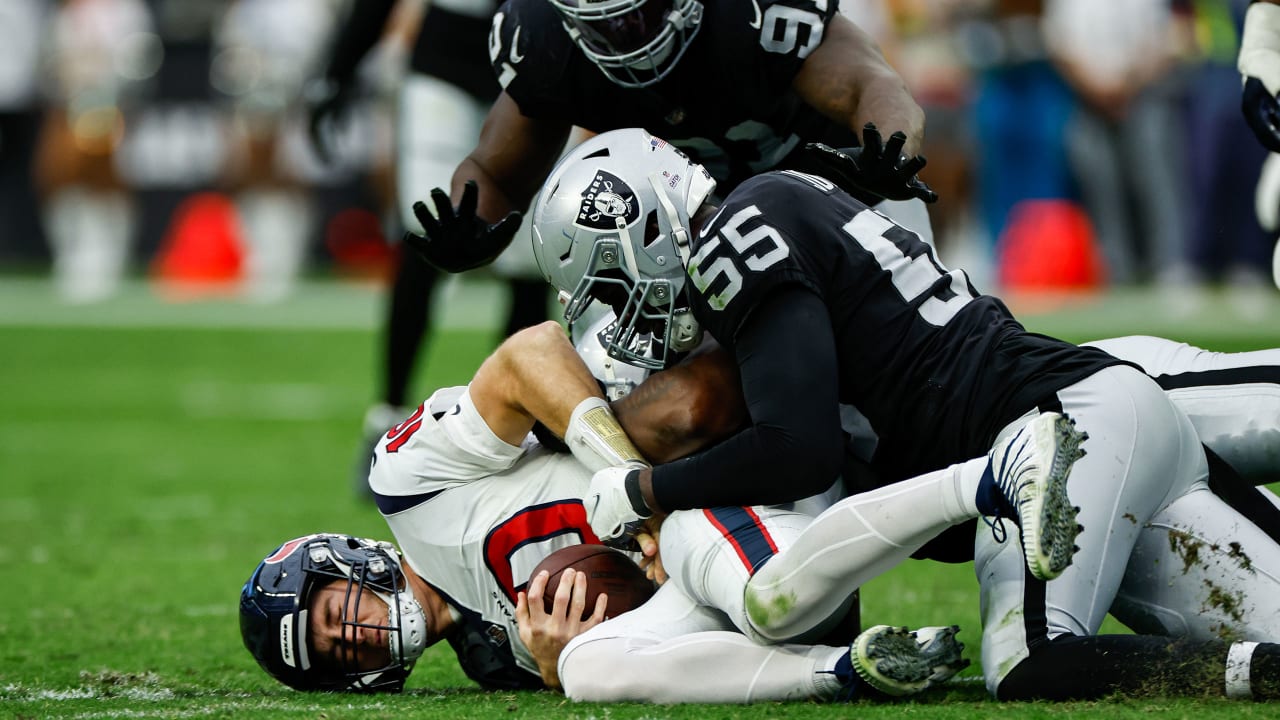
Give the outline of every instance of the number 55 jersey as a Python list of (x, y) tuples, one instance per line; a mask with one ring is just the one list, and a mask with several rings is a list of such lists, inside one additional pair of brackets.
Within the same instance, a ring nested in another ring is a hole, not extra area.
[[(899, 479), (985, 454), (1000, 429), (1058, 390), (1120, 361), (1102, 352), (1025, 331), (999, 299), (977, 293), (964, 272), (943, 267), (932, 248), (913, 233), (847, 195), (822, 178), (784, 170), (755, 177), (734, 190), (694, 240), (689, 268), (693, 312), (706, 330), (731, 351), (749, 314), (783, 287), (800, 286), (821, 297), (829, 316), (836, 347), (840, 403), (854, 405), (866, 416), (879, 437), (875, 460), (886, 480)], [(806, 368), (778, 368), (776, 372), (803, 373)]]

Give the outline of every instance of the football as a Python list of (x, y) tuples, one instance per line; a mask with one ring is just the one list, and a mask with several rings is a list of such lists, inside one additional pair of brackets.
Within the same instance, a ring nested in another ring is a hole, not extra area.
[(582, 619), (590, 618), (598, 594), (608, 594), (606, 617), (615, 617), (640, 605), (653, 595), (655, 587), (638, 565), (627, 554), (602, 545), (582, 544), (556, 550), (541, 561), (530, 575), (530, 580), (544, 569), (550, 573), (544, 596), (544, 605), (548, 613), (552, 612), (555, 592), (559, 585), (562, 571), (568, 567), (587, 575), (587, 602)]

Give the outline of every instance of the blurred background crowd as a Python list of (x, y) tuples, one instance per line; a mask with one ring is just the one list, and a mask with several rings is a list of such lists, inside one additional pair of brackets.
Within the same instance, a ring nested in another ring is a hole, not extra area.
[[(382, 278), (392, 255), (383, 228), (393, 228), (394, 91), (404, 71), (424, 0), (400, 0), (382, 43), (362, 61), (357, 97), (326, 162), (318, 158), (307, 136), (308, 96), (324, 70), (332, 39), (352, 0), (3, 0), (0, 4), (0, 272), (48, 273), (67, 303), (109, 299), (127, 278), (143, 276), (226, 288), (263, 302), (285, 298), (300, 276), (317, 273)], [(923, 177), (942, 197), (930, 210), (943, 261), (969, 269), (982, 289), (1153, 287), (1189, 302), (1200, 291), (1220, 288), (1237, 299), (1242, 313), (1262, 313), (1272, 294), (1271, 259), (1276, 229), (1265, 229), (1254, 196), (1268, 156), (1242, 120), (1236, 56), (1246, 0), (843, 0), (842, 10), (876, 38), (928, 115)]]

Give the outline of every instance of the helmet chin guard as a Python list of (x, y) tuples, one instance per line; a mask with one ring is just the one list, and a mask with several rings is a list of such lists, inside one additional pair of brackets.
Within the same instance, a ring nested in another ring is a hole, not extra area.
[[(604, 338), (614, 336), (616, 319), (612, 311), (590, 312), (594, 319), (583, 317), (575, 325), (571, 334), (578, 354), (598, 382), (602, 385), (605, 396), (611, 402), (630, 394), (649, 374), (649, 370), (632, 363), (622, 362), (608, 355)], [(646, 343), (646, 352), (650, 343)], [(597, 304), (595, 308), (603, 307)]]
[(689, 254), (690, 220), (716, 186), (708, 173), (673, 146), (638, 128), (601, 133), (571, 151), (551, 173), (534, 206), (532, 229), (535, 256), (546, 279), (560, 291), (566, 305), (565, 317), (571, 325), (579, 320), (594, 301), (612, 307), (618, 322), (601, 336), (609, 356), (650, 370), (666, 367), (676, 353), (695, 348), (702, 334), (684, 295), (688, 278), (685, 267)]
[[(297, 538), (281, 545), (260, 563), (242, 589), (240, 604), (241, 633), (245, 645), (264, 670), (283, 683), (298, 690), (399, 691), (426, 646), (428, 630), (425, 614), (410, 590), (394, 546), (388, 543), (336, 534), (324, 533)], [(308, 621), (309, 605), (314, 591), (335, 581), (346, 583), (346, 595), (362, 598), (366, 589), (388, 607), (387, 624), (374, 626), (346, 619), (348, 603), (344, 603), (342, 624), (386, 631), (390, 660), (385, 666), (360, 670), (354, 648), (350, 664), (337, 668), (319, 667), (311, 656)]]

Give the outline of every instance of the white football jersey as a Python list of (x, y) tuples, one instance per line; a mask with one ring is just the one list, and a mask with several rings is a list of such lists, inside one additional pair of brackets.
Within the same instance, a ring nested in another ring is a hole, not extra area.
[(537, 665), (519, 639), (514, 618), (517, 591), (523, 589), (536, 565), (552, 551), (584, 542), (599, 542), (588, 525), (581, 499), (592, 474), (571, 455), (555, 453), (541, 446), (531, 433), (518, 448), (502, 441), (490, 430), (477, 411), (465, 386), (438, 390), (406, 420), (390, 430), (378, 441), (368, 481), (400, 548), (410, 566), (452, 605), (456, 619), (480, 633), (499, 656), (512, 657), (518, 666), (537, 675)]

